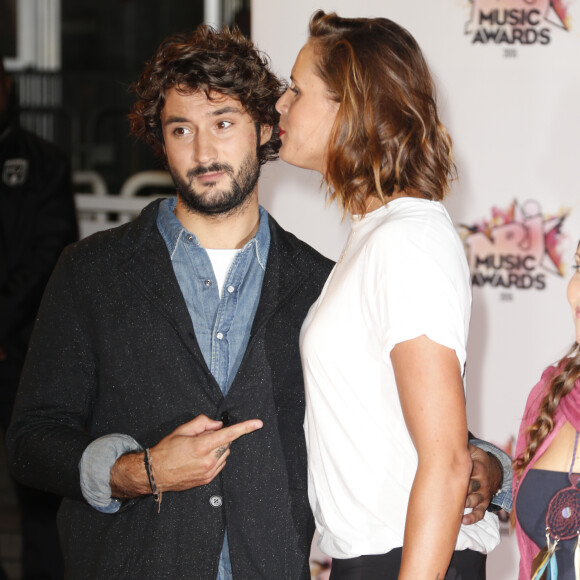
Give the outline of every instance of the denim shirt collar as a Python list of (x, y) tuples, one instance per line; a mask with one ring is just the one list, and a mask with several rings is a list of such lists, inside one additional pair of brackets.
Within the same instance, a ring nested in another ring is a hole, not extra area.
[[(157, 219), (157, 226), (167, 246), (171, 257), (173, 257), (180, 239), (184, 236), (192, 236), (188, 239), (199, 247), (202, 247), (197, 237), (191, 232), (184, 228), (178, 218), (173, 213), (176, 207), (177, 199), (174, 197), (163, 200), (160, 204)], [(268, 214), (264, 208), (260, 206), (259, 211), (260, 224), (256, 235), (246, 243), (242, 250), (243, 251), (252, 246), (255, 248), (256, 256), (258, 263), (265, 272), (270, 242), (270, 233), (268, 219)]]

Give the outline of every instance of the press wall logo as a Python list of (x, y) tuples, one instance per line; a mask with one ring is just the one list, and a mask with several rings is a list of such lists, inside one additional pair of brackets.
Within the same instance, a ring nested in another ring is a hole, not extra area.
[[(552, 35), (555, 28), (568, 32), (571, 28), (571, 18), (569, 12), (569, 7), (574, 0), (469, 0), (471, 7), (471, 13), (470, 18), (465, 28), (465, 34), (470, 36), (472, 44), (492, 44), (508, 46), (535, 45), (548, 45), (552, 40)], [(508, 51), (506, 55), (516, 56), (516, 51)]]
[(470, 225), (461, 224), (458, 229), (466, 248), (473, 286), (489, 286), (506, 290), (542, 290), (546, 287), (549, 276), (563, 276), (565, 272), (562, 258), (561, 245), (565, 238), (562, 232), (562, 226), (570, 210), (564, 209), (555, 215), (542, 215), (539, 202), (529, 201), (522, 204), (515, 201), (506, 209), (491, 208), (492, 218)]

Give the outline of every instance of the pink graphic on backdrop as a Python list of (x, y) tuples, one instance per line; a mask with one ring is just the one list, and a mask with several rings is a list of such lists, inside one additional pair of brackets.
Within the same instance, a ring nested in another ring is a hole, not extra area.
[(551, 40), (550, 24), (566, 30), (571, 30), (571, 20), (569, 7), (574, 0), (470, 0), (471, 8), (471, 14), (465, 28), (465, 33), (472, 36), (472, 42), (484, 44), (490, 43), (514, 45), (549, 44)]
[(490, 219), (477, 222), (471, 226), (463, 224), (458, 227), (466, 248), (473, 285), (520, 289), (543, 289), (546, 284), (546, 274), (564, 276), (561, 245), (565, 237), (562, 232), (562, 226), (568, 214), (568, 210), (563, 210), (555, 216), (542, 216), (540, 204), (534, 201), (529, 201), (522, 204), (515, 201), (506, 209), (492, 207)]
[(572, 0), (470, 0), (472, 6), (471, 25), (496, 24), (515, 26), (526, 24), (536, 26), (540, 24), (542, 19), (570, 30), (570, 22), (569, 7)]
[(571, 21), (568, 9), (572, 1), (560, 0), (551, 0), (551, 6), (559, 20), (566, 30), (570, 30)]

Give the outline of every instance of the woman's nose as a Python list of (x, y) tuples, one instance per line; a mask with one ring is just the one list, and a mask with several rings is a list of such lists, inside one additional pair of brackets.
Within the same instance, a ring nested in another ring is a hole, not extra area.
[(278, 100), (275, 106), (276, 110), (281, 114), (282, 114), (287, 110), (286, 97), (289, 90), (288, 88)]

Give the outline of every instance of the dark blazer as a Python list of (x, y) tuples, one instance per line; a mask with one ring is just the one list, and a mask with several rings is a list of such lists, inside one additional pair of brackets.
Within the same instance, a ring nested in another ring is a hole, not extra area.
[[(7, 438), (13, 474), (24, 483), (66, 496), (58, 516), (68, 578), (215, 579), (226, 524), (234, 579), (309, 579), (308, 562), (313, 525), (306, 492), (306, 454), (303, 430), (304, 396), (298, 341), (301, 324), (329, 274), (333, 263), (283, 229), (270, 217), (271, 245), (259, 304), (246, 352), (234, 382), (225, 399), (205, 364), (164, 243), (156, 226), (157, 202), (152, 203), (134, 223), (95, 235), (68, 248), (58, 263), (44, 297), (21, 382), (14, 419)], [(102, 434), (128, 433), (144, 447), (152, 446), (179, 425), (202, 413), (219, 419), (225, 410), (234, 421), (260, 417), (265, 427), (234, 442), (225, 468), (212, 483), (186, 491), (164, 494), (160, 514), (151, 496), (132, 501), (118, 514), (102, 514), (87, 505), (80, 492), (78, 463), (87, 445)]]

